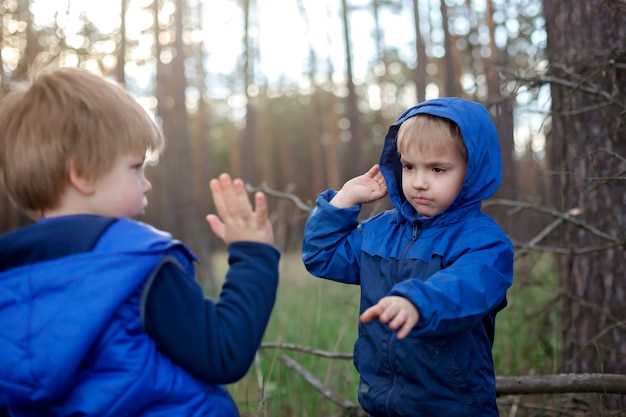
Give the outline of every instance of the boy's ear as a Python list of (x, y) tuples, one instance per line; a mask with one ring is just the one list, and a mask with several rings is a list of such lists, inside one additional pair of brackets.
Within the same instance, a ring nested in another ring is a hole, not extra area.
[(82, 194), (87, 195), (92, 195), (95, 191), (95, 181), (80, 174), (77, 168), (74, 160), (70, 160), (68, 165), (68, 169), (69, 181), (70, 185)]

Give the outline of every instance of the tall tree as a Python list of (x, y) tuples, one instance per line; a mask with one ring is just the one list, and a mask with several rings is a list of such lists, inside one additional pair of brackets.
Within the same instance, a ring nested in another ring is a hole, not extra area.
[[(159, 17), (161, 1), (155, 0), (153, 4), (153, 11), (155, 30), (155, 47), (157, 66), (156, 80), (157, 110), (167, 142), (167, 147), (158, 168), (159, 187), (152, 191), (158, 198), (160, 205), (157, 218), (160, 226), (169, 231), (176, 237), (188, 242), (193, 249), (200, 253), (205, 253), (206, 238), (198, 228), (196, 223), (203, 220), (194, 199), (193, 186), (189, 185), (193, 179), (188, 168), (193, 166), (192, 158), (190, 125), (188, 115), (186, 98), (187, 80), (185, 71), (186, 57), (183, 22), (186, 10), (186, 0), (175, 0), (173, 16), (169, 16), (167, 24), (162, 29)], [(173, 39), (172, 43), (162, 43), (161, 39)]]
[(297, 1), (299, 11), (305, 24), (305, 29), (307, 37), (308, 55), (307, 75), (311, 88), (311, 98), (312, 112), (311, 117), (306, 119), (307, 131), (310, 135), (307, 139), (311, 161), (311, 196), (323, 189), (324, 185), (324, 162), (322, 158), (322, 150), (323, 124), (322, 115), (323, 111), (321, 101), (322, 92), (317, 83), (316, 79), (318, 58), (315, 50), (312, 44), (310, 34), (310, 24), (308, 16), (302, 0)]
[(4, 46), (4, 22), (5, 14), (7, 10), (5, 5), (3, 1), (0, 5), (0, 99), (6, 91), (6, 81), (4, 67), (4, 62), (1, 51), (3, 50)]
[[(338, 102), (337, 97), (334, 93), (334, 88), (333, 75), (335, 71), (331, 57), (328, 55), (326, 69), (326, 84), (329, 91), (325, 96), (325, 101), (324, 106), (327, 110), (325, 113), (325, 120), (322, 122), (326, 125), (324, 131), (328, 132), (326, 138), (322, 141), (324, 158), (326, 165), (326, 185), (330, 188), (337, 189), (341, 184), (341, 174), (338, 159), (340, 136), (338, 116)], [(329, 50), (333, 42), (330, 32), (326, 32), (326, 40)], [(332, 13), (327, 6), (327, 15), (328, 19), (332, 19)]]
[(427, 62), (427, 58), (425, 45), (421, 29), (421, 20), (419, 8), (419, 0), (412, 0), (413, 6), (413, 13), (415, 37), (416, 56), (415, 71), (415, 82), (416, 98), (419, 103), (426, 99), (426, 86), (427, 74), (426, 70)]
[(502, 150), (503, 184), (498, 195), (508, 198), (517, 198), (517, 181), (516, 164), (514, 160), (514, 148), (513, 115), (514, 97), (502, 95), (502, 84), (498, 71), (505, 66), (508, 61), (506, 47), (502, 51), (496, 46), (494, 14), (495, 12), (493, 0), (487, 0), (487, 13), (486, 17), (489, 36), (490, 57), (485, 62), (487, 77), (488, 100), (495, 114), (495, 120), (501, 144)]
[[(566, 242), (574, 248), (606, 247), (602, 250), (561, 256), (559, 263), (560, 286), (566, 297), (563, 313), (564, 371), (626, 373), (626, 278), (626, 249), (624, 242), (626, 227), (626, 182), (622, 181), (626, 170), (626, 125), (624, 117), (626, 110), (626, 56), (624, 40), (626, 36), (626, 12), (622, 3), (602, 0), (573, 1), (543, 0), (548, 39), (547, 48), (549, 58), (552, 105), (552, 126), (550, 148), (550, 162), (556, 173), (555, 205), (594, 227), (597, 233), (571, 225), (564, 227), (558, 241)], [(613, 407), (626, 407), (623, 399), (612, 403)]]
[[(205, 212), (208, 208), (207, 204), (209, 200), (207, 182), (210, 175), (209, 166), (210, 150), (209, 141), (211, 130), (211, 122), (210, 105), (207, 93), (207, 72), (205, 65), (207, 54), (203, 40), (198, 40), (193, 44), (194, 84), (198, 94), (197, 104), (192, 131), (192, 152), (194, 180), (194, 202)], [(202, 33), (204, 29), (203, 21), (204, 11), (202, 1), (196, 1), (193, 9), (192, 30)]]
[(120, 7), (120, 29), (116, 65), (115, 71), (117, 80), (120, 84), (125, 85), (126, 83), (125, 73), (126, 55), (127, 45), (126, 22), (126, 13), (128, 5), (128, 0), (121, 0)]
[(241, 158), (241, 175), (247, 181), (254, 181), (256, 176), (256, 170), (258, 123), (257, 110), (253, 102), (253, 98), (250, 93), (254, 85), (254, 74), (255, 50), (254, 40), (251, 34), (251, 25), (252, 9), (254, 0), (242, 0), (242, 7), (244, 20), (243, 53), (243, 87), (246, 100), (246, 123), (240, 140)]
[(475, 11), (476, 7), (473, 2), (473, 0), (465, 0), (465, 11), (467, 14), (467, 18), (469, 22), (469, 31), (465, 39), (467, 43), (466, 64), (464, 67), (468, 69), (474, 83), (474, 90), (472, 96), (473, 100), (478, 100), (478, 82), (477, 82), (479, 71), (483, 71), (479, 67), (478, 63), (480, 55), (479, 54), (479, 46), (478, 21), (477, 14)]
[(33, 17), (31, 9), (31, 0), (20, 0), (17, 4), (17, 17), (25, 23), (25, 45), (16, 68), (12, 73), (12, 79), (17, 80), (22, 80), (26, 79), (28, 75), (28, 71), (32, 68), (35, 61), (42, 49), (33, 22)]
[(445, 51), (444, 66), (444, 72), (445, 76), (444, 85), (444, 91), (446, 96), (458, 96), (460, 92), (458, 86), (459, 74), (456, 63), (455, 56), (455, 47), (452, 41), (452, 36), (450, 32), (449, 25), (448, 7), (445, 0), (440, 0), (440, 9), (442, 21), (442, 27), (444, 34), (444, 47)]
[(341, 11), (342, 15), (343, 31), (345, 51), (346, 73), (346, 82), (348, 93), (346, 105), (347, 109), (347, 115), (350, 125), (349, 129), (350, 133), (350, 138), (349, 153), (351, 156), (350, 172), (344, 173), (349, 177), (361, 172), (364, 168), (362, 159), (363, 149), (363, 141), (360, 117), (358, 106), (358, 98), (354, 82), (352, 63), (352, 47), (350, 33), (349, 8), (346, 0), (341, 0), (342, 7)]

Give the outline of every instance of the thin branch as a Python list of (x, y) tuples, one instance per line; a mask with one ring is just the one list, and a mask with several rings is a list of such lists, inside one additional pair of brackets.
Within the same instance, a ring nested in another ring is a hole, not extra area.
[(264, 342), (261, 346), (262, 349), (275, 349), (293, 351), (310, 354), (316, 356), (333, 359), (352, 359), (353, 357), (352, 353), (337, 352), (333, 352), (325, 351), (317, 349), (286, 342)]
[(587, 177), (586, 180), (595, 181), (622, 181), (626, 180), (626, 176), (608, 176), (606, 177)]
[(576, 218), (572, 215), (567, 213), (563, 213), (551, 208), (530, 203), (521, 201), (505, 199), (493, 199), (484, 203), (482, 207), (486, 207), (494, 205), (500, 205), (514, 207), (520, 207), (533, 210), (551, 215), (554, 217), (564, 220), (584, 229), (597, 236), (610, 241), (619, 245), (626, 245), (626, 241), (610, 235), (583, 221)]
[(626, 328), (626, 320), (621, 322), (615, 323), (607, 327), (599, 332), (593, 337), (578, 349), (574, 355), (568, 360), (567, 367), (573, 364), (587, 347), (595, 344), (598, 340), (611, 331), (617, 328), (622, 328), (622, 329)]
[(620, 243), (615, 242), (604, 245), (579, 248), (571, 247), (572, 248), (564, 247), (560, 247), (541, 245), (531, 245), (513, 240), (513, 243), (516, 248), (523, 249), (519, 252), (516, 252), (516, 259), (517, 259), (527, 254), (522, 251), (531, 251), (553, 253), (563, 255), (581, 255), (596, 252), (600, 252), (615, 248), (615, 247), (624, 246)]
[(527, 376), (510, 377), (512, 376), (501, 376), (496, 378), (497, 396), (508, 395), (549, 394), (579, 393), (626, 394), (626, 375), (610, 374), (559, 374), (555, 375)]
[(603, 97), (610, 102), (626, 110), (626, 104), (621, 102), (612, 94), (606, 91), (601, 90), (597, 88), (583, 86), (578, 83), (565, 79), (549, 75), (537, 75), (533, 77), (514, 76), (515, 80), (524, 82), (530, 84), (544, 84), (548, 83), (557, 84), (575, 90), (579, 90), (591, 94)]
[(279, 191), (271, 188), (266, 183), (262, 183), (259, 187), (248, 184), (246, 184), (246, 189), (249, 193), (253, 193), (259, 191), (263, 192), (268, 195), (289, 200), (299, 209), (306, 212), (310, 212), (314, 209), (312, 207), (302, 201), (302, 200), (292, 193)]
[(557, 113), (566, 116), (574, 116), (593, 111), (598, 110), (611, 105), (613, 103), (609, 102), (603, 102), (601, 103), (600, 103), (576, 109), (575, 110), (563, 111)]
[(308, 383), (326, 398), (335, 404), (347, 410), (359, 410), (359, 406), (353, 402), (342, 398), (334, 391), (325, 385), (311, 373), (295, 360), (286, 355), (281, 355), (280, 360), (289, 368), (293, 370), (303, 378)]
[(538, 243), (544, 239), (561, 225), (565, 221), (559, 218), (555, 220), (546, 227), (541, 231), (532, 239), (525, 245), (527, 247), (516, 253), (515, 258), (517, 259), (522, 257), (527, 254), (529, 250), (535, 248)]
[(612, 312), (601, 306), (592, 302), (588, 301), (584, 298), (574, 294), (569, 291), (561, 290), (560, 293), (564, 296), (568, 298), (572, 301), (584, 307), (586, 307), (598, 313), (601, 317), (604, 316), (611, 320), (615, 324), (623, 329), (626, 329), (626, 325), (624, 325), (622, 319), (612, 314)]

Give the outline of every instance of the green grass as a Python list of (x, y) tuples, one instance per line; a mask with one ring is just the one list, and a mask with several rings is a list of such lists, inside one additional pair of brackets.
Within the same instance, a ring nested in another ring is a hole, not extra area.
[(553, 258), (548, 255), (531, 255), (517, 263), (513, 286), (508, 295), (508, 306), (497, 317), (495, 341), (493, 351), (496, 373), (500, 375), (521, 375), (558, 372), (560, 349), (560, 341), (558, 307), (554, 302), (558, 289), (557, 277)]
[[(298, 254), (283, 255), (281, 263), (281, 278), (277, 300), (264, 340), (268, 342), (287, 342), (333, 352), (351, 352), (356, 336), (359, 299), (359, 288), (314, 278), (303, 267)], [(557, 285), (551, 257), (543, 256), (536, 258), (528, 257), (519, 263), (513, 287), (509, 293), (509, 306), (498, 315), (495, 344), (493, 350), (497, 375), (519, 375), (556, 372), (559, 343), (556, 309), (550, 307), (550, 300), (554, 297)], [(281, 355), (289, 355), (343, 398), (355, 402), (358, 377), (351, 360), (333, 360), (302, 353), (273, 349), (263, 349), (259, 354), (257, 360), (244, 379), (228, 387), (244, 416), (272, 416), (289, 417), (340, 416), (342, 409), (327, 400), (294, 371), (288, 368), (279, 359)], [(226, 267), (225, 256), (215, 256), (214, 263), (217, 277), (223, 277)]]

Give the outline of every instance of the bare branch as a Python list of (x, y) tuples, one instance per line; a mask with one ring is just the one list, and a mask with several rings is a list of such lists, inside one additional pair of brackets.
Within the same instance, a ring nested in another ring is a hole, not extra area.
[(274, 349), (294, 351), (303, 353), (307, 353), (312, 355), (326, 358), (337, 359), (352, 359), (353, 357), (352, 353), (336, 352), (330, 352), (308, 347), (285, 342), (264, 342), (261, 346), (262, 349)]
[(330, 388), (326, 386), (318, 379), (300, 364), (298, 362), (286, 355), (281, 355), (280, 360), (289, 368), (293, 370), (306, 380), (305, 381), (322, 394), (327, 399), (345, 409), (357, 411), (361, 408), (351, 401), (342, 398), (334, 391)]
[(534, 249), (538, 243), (544, 239), (561, 225), (565, 221), (559, 218), (551, 223), (526, 244), (526, 248), (522, 249), (520, 252), (516, 253), (515, 258), (517, 259), (522, 257), (527, 254), (530, 249)]
[(619, 245), (626, 245), (626, 241), (617, 237), (612, 236), (581, 220), (568, 213), (563, 213), (551, 208), (530, 203), (521, 201), (505, 199), (493, 199), (484, 203), (482, 207), (486, 207), (494, 205), (500, 205), (514, 207), (520, 207), (526, 209), (531, 209), (540, 212), (545, 213), (573, 224), (584, 229), (597, 236), (610, 241)]
[(250, 184), (246, 184), (246, 190), (250, 193), (254, 192), (259, 191), (263, 192), (268, 195), (289, 200), (299, 209), (306, 212), (310, 212), (314, 209), (312, 207), (302, 201), (302, 200), (292, 193), (275, 190), (270, 187), (265, 183), (263, 183), (257, 187)]
[(549, 83), (556, 84), (575, 90), (579, 90), (591, 94), (603, 97), (608, 101), (626, 110), (626, 104), (618, 100), (617, 96), (606, 91), (600, 89), (595, 86), (584, 86), (579, 83), (574, 82), (567, 79), (557, 77), (550, 75), (544, 75), (540, 74), (530, 77), (525, 77), (517, 75), (512, 76), (514, 79), (531, 85), (536, 85)]
[(571, 247), (560, 247), (540, 245), (531, 245), (513, 240), (514, 247), (523, 250), (516, 253), (516, 260), (526, 255), (528, 251), (545, 252), (563, 255), (579, 255), (605, 251), (616, 247), (623, 246), (621, 243), (611, 243), (604, 245), (579, 248)]
[(598, 340), (611, 331), (617, 328), (626, 328), (626, 320), (621, 322), (615, 323), (607, 327), (598, 333), (578, 349), (576, 353), (568, 360), (567, 366), (571, 366), (578, 358), (581, 353), (588, 347), (595, 344)]
[(497, 396), (508, 395), (547, 394), (580, 393), (626, 394), (626, 375), (610, 374), (559, 374), (555, 375), (529, 376), (520, 376), (516, 377), (506, 376), (496, 377)]

